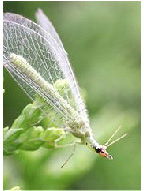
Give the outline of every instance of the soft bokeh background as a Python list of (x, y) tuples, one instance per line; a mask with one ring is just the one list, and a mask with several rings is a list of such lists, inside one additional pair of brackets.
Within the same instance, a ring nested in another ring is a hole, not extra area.
[[(129, 189), (131, 190), (140, 189), (140, 2), (4, 2), (4, 12), (12, 12), (17, 13), (34, 20), (34, 15), (37, 8), (42, 8), (52, 21), (63, 42), (65, 48), (69, 55), (70, 60), (76, 76), (79, 82), (80, 87), (84, 89), (86, 93), (86, 102), (95, 136), (103, 144), (118, 126), (122, 124), (122, 128), (118, 136), (124, 132), (128, 133), (127, 137), (108, 149), (114, 157), (114, 161), (109, 161), (99, 157), (90, 151), (84, 146), (78, 146), (75, 154), (64, 169), (59, 168), (71, 152), (73, 148), (62, 149), (51, 151), (43, 149), (33, 152), (22, 152), (18, 153), (13, 156), (4, 157), (4, 188), (7, 189), (17, 185), (24, 189), (35, 189), (39, 190), (58, 189), (112, 189), (116, 190), (121, 189)], [(4, 70), (4, 87), (6, 91), (4, 95), (4, 125), (11, 125), (13, 121), (27, 104), (31, 102), (23, 92), (18, 87), (8, 74)]]

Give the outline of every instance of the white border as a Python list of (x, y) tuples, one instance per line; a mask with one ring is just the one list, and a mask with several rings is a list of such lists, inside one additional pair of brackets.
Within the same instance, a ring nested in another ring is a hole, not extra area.
[[(106, 2), (115, 1), (115, 2), (118, 1), (116, 2), (123, 1), (127, 1), (125, 2), (132, 1), (137, 2), (135, 1), (141, 2), (141, 0), (89, 0), (92, 1), (97, 1), (104, 2), (108, 1)], [(42, 1), (44, 2), (45, 1), (90, 1), (88, 0), (42, 0)], [(9, 1), (24, 1), (22, 2), (29, 1), (36, 1), (40, 2), (41, 0), (10, 0), (6, 0)], [(4, 1), (3, 0), (3, 2), (4, 2)]]
[[(0, 163), (0, 190), (3, 190), (3, 169), (2, 171), (3, 163), (3, 138), (2, 134), (3, 120), (3, 84), (3, 68), (2, 64), (3, 62), (2, 53), (3, 47), (2, 49), (3, 43), (3, 26), (2, 22), (3, 18), (3, 1), (0, 0), (0, 39), (0, 54), (1, 52), (0, 61), (0, 91), (1, 89), (0, 98), (0, 119), (1, 123), (0, 128), (1, 128), (0, 141)], [(141, 51), (142, 49), (141, 54), (141, 98), (142, 98), (144, 97), (144, 54), (142, 54), (144, 50), (144, 35), (143, 37), (144, 31), (144, 24), (143, 20), (144, 16), (144, 1), (136, 0), (114, 0), (117, 1), (136, 1), (141, 2)], [(142, 99), (141, 100), (141, 139), (141, 167), (142, 171), (141, 175), (141, 190), (144, 190), (144, 151), (144, 146), (143, 148), (144, 142), (144, 138), (143, 140), (144, 134), (144, 117), (143, 119), (144, 113), (144, 100)], [(114, 1), (112, 0), (98, 0), (101, 1)], [(86, 0), (78, 0), (81, 1), (88, 1)], [(15, 1), (13, 0), (7, 0), (10, 1)], [(36, 0), (30, 0), (33, 1), (38, 1)], [(53, 1), (58, 1), (60, 0), (54, 0)], [(43, 1), (47, 1), (49, 0), (43, 0)], [(19, 0), (14, 0), (17, 1), (21, 1)], [(28, 0), (23, 0), (26, 1), (30, 1)], [(77, 1), (75, 0), (70, 0), (73, 1)], [(92, 0), (90, 1), (94, 1), (96, 0)], [(52, 1), (52, 0), (50, 0), (48, 1)]]
[(0, 94), (0, 123), (1, 121), (0, 126), (1, 130), (0, 137), (0, 190), (3, 190), (3, 63), (2, 65), (3, 61), (3, 34), (2, 36), (3, 32), (3, 21), (2, 23), (3, 19), (3, 1), (0, 1), (0, 54), (1, 52), (0, 61), (0, 91), (1, 89)]

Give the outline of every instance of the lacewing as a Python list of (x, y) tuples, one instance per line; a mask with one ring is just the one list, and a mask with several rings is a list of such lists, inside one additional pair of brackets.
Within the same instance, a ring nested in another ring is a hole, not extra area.
[[(43, 12), (43, 11), (39, 9), (36, 14), (37, 24), (30, 20), (20, 15), (9, 13), (4, 13), (4, 21), (3, 25), (4, 31), (4, 38), (3, 42), (4, 46), (4, 66), (25, 92), (33, 101), (37, 95), (38, 95), (44, 99), (46, 104), (50, 105), (56, 113), (56, 116), (59, 115), (63, 122), (63, 127), (72, 134), (76, 137), (80, 139), (80, 143), (86, 145), (91, 149), (97, 153), (109, 159), (112, 159), (112, 156), (106, 151), (107, 147), (111, 145), (115, 142), (124, 137), (126, 134), (115, 140), (109, 143), (115, 134), (118, 130), (112, 135), (105, 145), (100, 145), (95, 139), (91, 128), (89, 124), (89, 120), (87, 111), (84, 103), (79, 91), (79, 88), (73, 72), (71, 68), (69, 60), (66, 52), (63, 47), (62, 43), (52, 24)], [(59, 80), (64, 80), (68, 84), (70, 92), (67, 93), (67, 95), (63, 96), (56, 90), (55, 83)]]

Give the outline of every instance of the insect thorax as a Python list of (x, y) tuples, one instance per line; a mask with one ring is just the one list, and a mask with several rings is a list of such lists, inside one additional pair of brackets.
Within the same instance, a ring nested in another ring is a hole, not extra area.
[(86, 139), (92, 137), (92, 131), (90, 127), (89, 128), (89, 124), (84, 121), (80, 118), (76, 118), (78, 119), (74, 121), (69, 123), (68, 126), (70, 127), (72, 134), (76, 137), (81, 138), (81, 139), (83, 143), (86, 142)]

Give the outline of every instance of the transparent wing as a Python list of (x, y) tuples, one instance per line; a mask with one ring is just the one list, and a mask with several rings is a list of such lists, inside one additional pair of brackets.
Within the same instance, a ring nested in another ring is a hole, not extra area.
[[(47, 81), (53, 85), (58, 79), (66, 79), (70, 87), (73, 98), (75, 101), (73, 105), (69, 97), (65, 98), (68, 103), (76, 110), (83, 119), (83, 120), (88, 122), (88, 118), (86, 113), (85, 106), (81, 98), (77, 84), (72, 70), (65, 51), (64, 50), (61, 42), (59, 38), (52, 25), (53, 24), (49, 25), (51, 29), (50, 32), (45, 30), (35, 23), (19, 15), (7, 13), (4, 16), (4, 61), (5, 65), (9, 66), (9, 59), (10, 53), (15, 53), (15, 54), (23, 56), (34, 69)], [(21, 82), (21, 86), (32, 99), (35, 92), (28, 84)], [(15, 75), (12, 77), (16, 78)], [(18, 82), (20, 81), (16, 79)]]
[(50, 20), (48, 18), (43, 12), (41, 9), (38, 9), (36, 13), (37, 23), (46, 31), (55, 39), (57, 43), (60, 47), (62, 50), (64, 55), (67, 57), (67, 55), (66, 51), (65, 51), (62, 43), (58, 34), (55, 30), (55, 29), (52, 24)]

